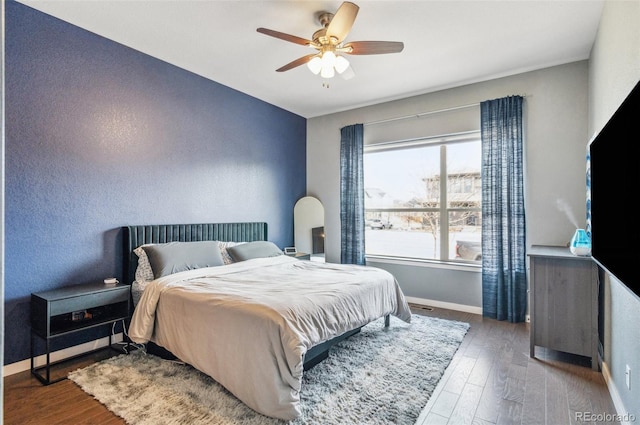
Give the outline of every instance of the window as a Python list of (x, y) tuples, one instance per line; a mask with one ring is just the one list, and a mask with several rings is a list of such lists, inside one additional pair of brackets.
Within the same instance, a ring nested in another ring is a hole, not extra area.
[(481, 198), (481, 145), (479, 132), (473, 132), (460, 135), (365, 146), (364, 163), (365, 206), (365, 247), (366, 255), (426, 260), (479, 263), (481, 259), (481, 225), (482, 221)]

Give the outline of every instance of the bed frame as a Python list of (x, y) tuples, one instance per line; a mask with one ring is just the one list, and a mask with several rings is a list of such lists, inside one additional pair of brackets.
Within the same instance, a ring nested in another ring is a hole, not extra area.
[[(123, 271), (127, 284), (131, 284), (135, 279), (135, 273), (139, 257), (132, 251), (142, 244), (177, 242), (206, 241), (227, 241), (240, 242), (267, 241), (267, 222), (242, 222), (238, 223), (215, 223), (192, 224), (156, 225), (136, 225), (123, 227), (124, 235), (123, 239), (124, 243), (123, 256), (124, 260)], [(360, 331), (360, 327), (313, 347), (305, 354), (304, 370), (310, 369), (328, 356), (329, 349), (337, 343)], [(172, 353), (150, 342), (147, 346), (147, 351), (165, 358), (175, 358)], [(388, 323), (388, 315), (385, 322)]]

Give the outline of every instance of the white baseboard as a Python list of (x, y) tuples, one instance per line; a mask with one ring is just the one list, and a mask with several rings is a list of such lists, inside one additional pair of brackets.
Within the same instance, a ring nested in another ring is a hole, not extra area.
[(607, 363), (603, 361), (602, 364), (602, 373), (610, 395), (618, 416), (616, 419), (620, 421), (621, 425), (632, 425), (635, 421), (636, 418), (629, 415), (623, 403), (616, 386), (611, 376)]
[(414, 297), (408, 297), (407, 295), (406, 300), (411, 303), (434, 307), (452, 310), (470, 313), (482, 315), (482, 308), (480, 307), (466, 305), (426, 299)]
[[(53, 352), (50, 355), (51, 364), (52, 363), (66, 359), (101, 348), (107, 347), (109, 343), (109, 337), (103, 337), (103, 338)], [(8, 376), (31, 369), (31, 359), (27, 359), (18, 362), (3, 366), (3, 376)], [(43, 354), (35, 358), (34, 361), (36, 367), (40, 367), (46, 365), (46, 355)], [(117, 333), (112, 336), (112, 343), (117, 343), (123, 341), (123, 333)]]

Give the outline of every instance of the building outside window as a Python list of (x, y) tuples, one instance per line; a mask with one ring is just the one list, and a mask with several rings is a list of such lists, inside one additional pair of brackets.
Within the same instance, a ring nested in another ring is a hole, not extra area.
[(481, 197), (481, 145), (479, 132), (472, 132), (459, 135), (365, 146), (364, 163), (365, 207), (365, 249), (368, 256), (386, 257), (445, 262), (462, 262), (479, 264), (481, 260), (481, 226), (482, 222)]

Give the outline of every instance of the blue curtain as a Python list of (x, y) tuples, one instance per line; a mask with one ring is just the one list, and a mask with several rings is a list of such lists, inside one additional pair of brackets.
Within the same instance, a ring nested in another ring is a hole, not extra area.
[(341, 230), (341, 263), (365, 265), (364, 216), (363, 139), (363, 124), (355, 124), (341, 128), (340, 171), (340, 208)]
[(482, 175), (482, 282), (483, 316), (513, 322), (521, 322), (525, 320), (527, 298), (525, 221), (523, 177), (523, 145), (522, 110), (523, 98), (517, 95), (504, 98), (481, 102)]

